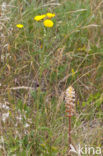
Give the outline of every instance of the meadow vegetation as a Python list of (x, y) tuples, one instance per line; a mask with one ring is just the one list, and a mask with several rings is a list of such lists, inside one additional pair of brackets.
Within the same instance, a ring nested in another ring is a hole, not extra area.
[[(72, 141), (75, 148), (76, 148), (78, 144), (99, 147), (103, 148), (103, 70), (103, 2), (100, 0), (34, 0), (0, 0), (0, 156), (67, 156), (68, 146), (68, 120), (65, 113), (65, 102), (64, 98), (65, 92), (68, 86), (72, 85), (76, 93), (76, 114), (72, 119)], [(41, 21), (35, 21), (33, 17), (47, 13), (54, 13), (56, 16), (51, 19), (54, 25), (51, 27), (46, 27), (43, 23), (44, 19)], [(16, 24), (23, 24), (22, 28), (17, 27)]]

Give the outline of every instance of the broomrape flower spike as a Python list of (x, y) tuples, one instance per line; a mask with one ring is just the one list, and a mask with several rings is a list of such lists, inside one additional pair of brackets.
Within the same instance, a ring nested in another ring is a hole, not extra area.
[(45, 27), (53, 27), (54, 24), (53, 21), (52, 21), (48, 19), (43, 22)]
[(19, 28), (23, 28), (25, 26), (21, 24), (17, 24), (16, 27)]
[(75, 113), (75, 92), (73, 87), (71, 86), (67, 88), (66, 93), (65, 99), (66, 103), (65, 105), (67, 114), (67, 116), (73, 116)]
[(55, 17), (55, 14), (53, 13), (48, 13), (45, 15), (49, 18)]
[(40, 21), (46, 17), (46, 15), (37, 15), (39, 16), (35, 16), (34, 19), (34, 20), (39, 21)]

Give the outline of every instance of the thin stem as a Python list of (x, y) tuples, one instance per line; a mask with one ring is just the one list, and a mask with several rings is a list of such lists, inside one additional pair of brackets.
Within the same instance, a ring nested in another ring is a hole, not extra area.
[[(69, 133), (68, 131), (69, 137), (68, 135), (69, 139), (68, 137), (69, 141), (69, 152), (70, 150), (71, 138), (71, 114), (69, 117)], [(68, 156), (71, 156), (70, 152)]]
[(71, 143), (71, 116), (69, 116), (69, 146)]

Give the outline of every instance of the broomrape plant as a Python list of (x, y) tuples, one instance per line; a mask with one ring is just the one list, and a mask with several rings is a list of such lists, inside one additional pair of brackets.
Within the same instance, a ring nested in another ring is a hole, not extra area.
[[(71, 141), (71, 118), (75, 113), (75, 92), (73, 87), (71, 86), (67, 88), (66, 93), (65, 99), (66, 103), (65, 105), (67, 116), (68, 118), (69, 116), (69, 129), (68, 133), (69, 137), (69, 150), (70, 152)], [(71, 154), (69, 153), (70, 155), (67, 156), (71, 156)]]

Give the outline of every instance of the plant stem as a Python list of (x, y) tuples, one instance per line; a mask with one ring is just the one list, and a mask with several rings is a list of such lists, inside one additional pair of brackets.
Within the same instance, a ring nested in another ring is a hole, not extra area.
[[(70, 150), (71, 138), (71, 114), (69, 117), (69, 134), (68, 132), (69, 136), (68, 135), (69, 139), (68, 137), (69, 140), (69, 152)], [(70, 152), (68, 156), (71, 156)]]

